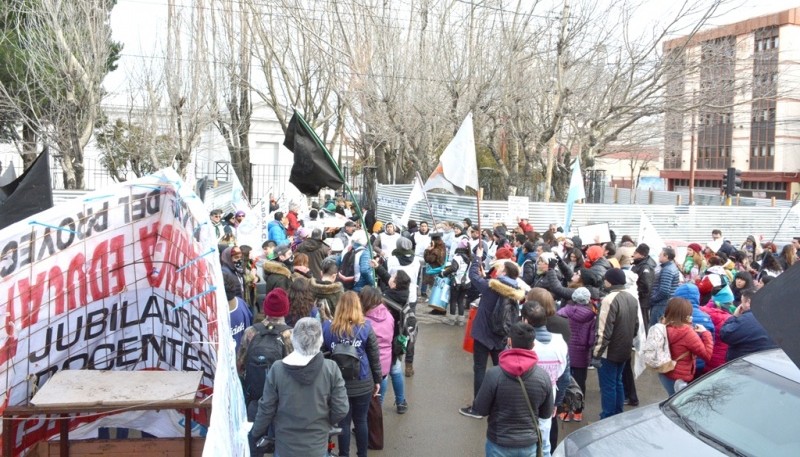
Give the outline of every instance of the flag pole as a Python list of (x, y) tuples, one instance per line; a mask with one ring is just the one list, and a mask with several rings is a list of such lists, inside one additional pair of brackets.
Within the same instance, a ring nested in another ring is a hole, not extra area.
[[(325, 153), (328, 160), (342, 181), (346, 192), (350, 194), (353, 203), (355, 207), (357, 216), (365, 233), (369, 233), (366, 227), (363, 212), (356, 197), (335, 160), (333, 158), (327, 148), (315, 132), (308, 124), (304, 118), (297, 109), (293, 108), (294, 112), (298, 117), (298, 119), (304, 127), (311, 135), (315, 142)], [(374, 255), (369, 237), (367, 235), (367, 249), (371, 260)], [(373, 279), (375, 279), (375, 275), (373, 273)]]
[(481, 186), (477, 191), (476, 193), (477, 213), (477, 225), (480, 236), (479, 240), (480, 239), (482, 239), (481, 224), (481, 218), (480, 201), (482, 197), (483, 189)]
[(418, 171), (417, 170), (416, 174), (416, 178), (419, 182), (421, 186), (422, 188), (423, 186), (423, 193), (425, 200), (426, 204), (428, 208), (432, 223), (435, 229), (436, 224), (436, 221), (432, 211), (432, 209), (427, 196), (427, 192), (424, 189), (424, 184)]

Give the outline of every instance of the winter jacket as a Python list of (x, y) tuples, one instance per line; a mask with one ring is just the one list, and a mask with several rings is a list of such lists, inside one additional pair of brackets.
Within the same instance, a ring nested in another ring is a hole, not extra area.
[(518, 227), (522, 230), (522, 234), (523, 233), (535, 232), (533, 226), (529, 223), (521, 219), (518, 223)]
[(333, 334), (331, 327), (331, 321), (324, 321), (323, 326), (323, 345), (324, 351), (331, 351), (336, 344), (350, 343), (356, 347), (360, 358), (361, 369), (359, 380), (344, 381), (348, 397), (360, 397), (372, 392), (375, 384), (379, 384), (382, 378), (380, 352), (376, 335), (371, 327), (369, 320), (363, 325), (353, 327), (354, 336), (340, 335)]
[(633, 344), (633, 340), (637, 335), (639, 323), (639, 303), (631, 293), (624, 293), (624, 286), (614, 286), (602, 301), (597, 320), (597, 336), (595, 345), (593, 349), (593, 357), (604, 358), (616, 363), (622, 363), (631, 358), (631, 352)]
[(409, 292), (408, 303), (417, 303), (417, 284), (420, 271), (421, 262), (415, 256), (413, 251), (406, 251), (399, 249), (395, 249), (390, 257), (386, 260), (386, 269), (389, 275), (393, 275), (398, 270), (402, 270), (407, 273), (411, 280)]
[(539, 287), (548, 290), (556, 301), (563, 300), (570, 300), (575, 289), (564, 287), (555, 270), (550, 269), (543, 275), (537, 278), (533, 287)]
[[(403, 317), (404, 312), (409, 316), (413, 316), (413, 323), (409, 317), (406, 317), (405, 324), (415, 327), (416, 323), (416, 318), (410, 308), (405, 306), (408, 304), (409, 290), (405, 290), (393, 289), (388, 286), (390, 276), (387, 271), (383, 266), (379, 266), (375, 271), (381, 279), (380, 286), (384, 299), (385, 305), (392, 317), (394, 322), (392, 341), (396, 343), (392, 345), (392, 354), (391, 363), (393, 363), (404, 354), (404, 347), (396, 342), (396, 338), (402, 333)], [(394, 303), (389, 302), (390, 299)]]
[(596, 284), (603, 284), (605, 273), (613, 267), (606, 258), (602, 257), (594, 262), (589, 269), (589, 270), (594, 278)]
[(437, 247), (436, 246), (425, 249), (424, 254), (424, 260), (428, 266), (432, 268), (436, 268), (440, 267), (444, 265), (446, 260), (446, 249), (443, 247)]
[(342, 283), (325, 281), (321, 280), (318, 281), (312, 278), (310, 282), (311, 289), (314, 294), (316, 302), (321, 302), (322, 301), (326, 302), (331, 313), (332, 316), (335, 311), (335, 308), (338, 303), (339, 299), (344, 292), (344, 289)]
[[(713, 354), (714, 345), (711, 333), (707, 331), (698, 334), (691, 325), (683, 325), (676, 327), (668, 324), (667, 329), (667, 335), (672, 359), (677, 361), (675, 369), (665, 374), (668, 378), (675, 380), (680, 379), (684, 381), (689, 382), (693, 380), (695, 375), (695, 357), (700, 357), (706, 361), (710, 361)], [(689, 355), (677, 360), (679, 356), (690, 351)]]
[(235, 277), (239, 282), (241, 287), (238, 296), (240, 298), (244, 298), (243, 293), (245, 289), (245, 284), (243, 271), (241, 266), (237, 267), (232, 259), (232, 247), (227, 247), (222, 253), (220, 259), (222, 272), (227, 273)]
[(673, 295), (679, 284), (680, 280), (680, 273), (677, 267), (673, 261), (668, 261), (660, 265), (661, 269), (656, 278), (650, 298), (650, 308), (662, 306), (666, 306), (668, 300)]
[(525, 283), (532, 286), (536, 277), (537, 269), (536, 265), (538, 257), (535, 251), (526, 254), (522, 264), (522, 278)]
[(656, 266), (655, 261), (650, 257), (648, 256), (641, 259), (633, 260), (633, 265), (630, 270), (638, 275), (637, 284), (638, 295), (641, 309), (644, 310), (648, 310), (650, 306), (650, 298), (655, 278), (655, 270)]
[[(371, 286), (375, 284), (374, 273), (370, 261), (369, 250), (363, 249), (355, 253), (356, 259), (355, 259), (357, 270), (355, 283), (352, 290), (359, 293), (361, 289), (366, 286)], [(361, 246), (354, 243), (352, 248), (357, 249)]]
[(720, 331), (725, 322), (733, 316), (728, 311), (721, 309), (715, 305), (713, 301), (709, 301), (705, 306), (701, 307), (701, 310), (707, 313), (713, 322), (715, 330), (714, 335), (714, 339), (715, 343), (713, 349), (711, 360), (706, 363), (706, 371), (712, 370), (722, 365), (726, 362), (726, 354), (729, 346), (721, 339)]
[(733, 316), (726, 321), (720, 330), (720, 339), (729, 346), (725, 357), (727, 361), (762, 350), (777, 348), (777, 346), (769, 336), (766, 331), (753, 314), (752, 312), (748, 311), (737, 317)]
[[(455, 254), (451, 259), (450, 263), (441, 273), (442, 277), (452, 276), (451, 286), (460, 286), (469, 287), (469, 266), (471, 261), (468, 248), (461, 248), (456, 250)], [(462, 267), (466, 267), (463, 271), (464, 276), (462, 277), (459, 271)]]
[(283, 263), (276, 261), (265, 261), (263, 265), (264, 280), (266, 284), (264, 293), (267, 294), (278, 286), (288, 293), (289, 288), (291, 284), (291, 271)]
[(312, 274), (315, 279), (320, 279), (322, 275), (321, 270), (321, 265), (324, 259), (330, 255), (330, 248), (320, 240), (312, 238), (307, 238), (297, 248), (296, 253), (303, 253), (307, 255), (309, 259), (309, 263), (308, 266)]
[(276, 245), (280, 245), (288, 243), (288, 238), (286, 233), (286, 229), (280, 221), (274, 220), (269, 222), (268, 227), (268, 240), (274, 241)]
[(546, 327), (549, 332), (562, 335), (563, 339), (567, 342), (571, 339), (571, 331), (568, 319), (562, 316), (555, 314), (557, 315), (548, 316), (546, 322)]
[(298, 214), (294, 211), (289, 211), (286, 215), (288, 222), (288, 227), (286, 227), (286, 236), (295, 236), (296, 230), (300, 227), (300, 223), (298, 220)]
[(580, 368), (588, 368), (591, 357), (591, 349), (595, 341), (596, 335), (596, 315), (590, 305), (583, 305), (570, 302), (566, 306), (559, 310), (557, 314), (568, 319), (571, 336), (568, 341), (570, 363), (571, 367)]
[(477, 413), (488, 417), (486, 439), (499, 446), (516, 448), (532, 446), (537, 443), (536, 427), (524, 394), (517, 378), (522, 378), (532, 409), (536, 413), (538, 422), (552, 420), (554, 404), (553, 388), (548, 374), (541, 368), (537, 366), (537, 356), (535, 352), (524, 349), (509, 349), (500, 354), (499, 365), (488, 370), (478, 393), (473, 403), (473, 408)]
[[(281, 361), (275, 362), (267, 374), (262, 397), (258, 403), (258, 411), (250, 435), (256, 438), (266, 435), (267, 428), (271, 423), (274, 427), (276, 439), (275, 450), (276, 454), (288, 456), (311, 455), (324, 455), (327, 448), (329, 430), (346, 416), (349, 409), (349, 405), (344, 382), (339, 369), (335, 362), (325, 359), (318, 353), (306, 363), (304, 359), (291, 355)], [(295, 411), (302, 411), (302, 414), (294, 414)], [(300, 361), (292, 363), (293, 359)]]
[(394, 319), (384, 304), (381, 304), (367, 312), (365, 316), (367, 320), (371, 322), (373, 330), (376, 336), (379, 348), (381, 369), (383, 377), (388, 375), (391, 366), (392, 354), (392, 346), (394, 331)]
[(516, 287), (516, 281), (504, 276), (491, 280), (487, 280), (480, 275), (480, 264), (479, 260), (473, 260), (470, 266), (469, 275), (471, 283), (481, 295), (477, 313), (472, 326), (471, 336), (490, 350), (503, 350), (506, 345), (506, 337), (498, 335), (491, 331), (490, 324), (491, 317), (498, 300), (502, 296), (514, 299), (519, 302), (524, 299), (524, 292)]
[[(700, 292), (696, 285), (691, 283), (687, 283), (679, 286), (676, 290), (674, 296), (677, 297), (686, 299), (691, 303), (693, 308), (692, 315), (692, 323), (701, 325), (713, 335), (715, 332), (715, 327), (710, 317), (705, 311), (701, 310), (699, 305), (700, 299)], [(701, 358), (697, 358), (697, 369), (702, 371), (705, 367), (705, 361)]]

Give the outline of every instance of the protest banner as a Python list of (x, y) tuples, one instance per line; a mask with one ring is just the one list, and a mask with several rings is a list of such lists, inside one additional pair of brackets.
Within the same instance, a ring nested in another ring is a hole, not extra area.
[(528, 197), (522, 196), (508, 196), (508, 215), (512, 220), (529, 219), (529, 201)]
[[(117, 185), (41, 212), (0, 231), (0, 340), (0, 413), (7, 407), (26, 405), (38, 389), (59, 370), (166, 370), (203, 371), (199, 397), (208, 397), (214, 388), (213, 407), (228, 416), (216, 419), (208, 433), (210, 441), (227, 441), (226, 454), (243, 455), (246, 444), (236, 437), (244, 420), (242, 393), (235, 373), (233, 344), (227, 312), (220, 313), (217, 306), (227, 307), (221, 275), (215, 237), (204, 205), (172, 169), (167, 169), (145, 178)], [(183, 433), (183, 417), (174, 410), (127, 412), (110, 415), (74, 415), (69, 422), (71, 436), (91, 436), (98, 427), (132, 427), (159, 437), (180, 437)], [(12, 422), (11, 427), (2, 431), (1, 440), (13, 440), (13, 455), (21, 454), (39, 441), (58, 435), (57, 422), (43, 415)], [(206, 410), (197, 408), (192, 416), (195, 436), (203, 435), (210, 422)]]

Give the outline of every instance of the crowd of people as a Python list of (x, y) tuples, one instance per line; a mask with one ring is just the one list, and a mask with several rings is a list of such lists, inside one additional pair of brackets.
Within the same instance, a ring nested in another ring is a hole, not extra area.
[[(657, 253), (626, 235), (600, 243), (565, 234), (553, 223), (540, 234), (524, 218), (511, 228), (497, 223), (490, 229), (475, 227), (470, 219), (454, 222), (407, 221), (402, 228), (379, 220), (367, 209), (363, 225), (346, 202), (330, 199), (301, 216), (295, 204), (285, 214), (276, 208), (260, 253), (235, 243), (236, 228), (244, 213), (223, 219), (221, 210), (210, 212), (220, 240), (221, 259), (237, 351), (237, 368), (242, 379), (249, 419), (255, 423), (250, 437), (253, 456), (261, 453), (254, 440), (267, 435), (277, 455), (326, 455), (329, 427), (339, 425), (339, 456), (349, 456), (351, 434), (355, 434), (357, 456), (367, 456), (371, 401), (384, 402), (391, 379), (396, 413), (403, 414), (410, 409), (403, 384), (414, 375), (417, 304), (425, 302), (436, 287), (449, 287), (449, 303), (439, 310), (447, 324), (465, 326), (471, 309), (475, 309), (467, 332), (473, 340), (473, 402), (458, 411), (471, 418), (488, 418), (486, 456), (549, 454), (558, 440), (558, 421), (583, 421), (582, 401), (589, 371), (596, 370), (600, 387), (601, 419), (621, 413), (624, 405), (638, 405), (633, 358), (643, 353), (655, 325), (667, 340), (674, 369), (657, 374), (668, 395), (705, 373), (736, 357), (776, 346), (750, 311), (751, 300), (757, 290), (797, 262), (798, 239), (780, 249), (751, 235), (738, 246), (714, 229), (707, 243), (691, 242), (680, 259), (674, 247), (662, 247)], [(327, 227), (322, 215), (337, 213), (348, 218), (340, 227)]]

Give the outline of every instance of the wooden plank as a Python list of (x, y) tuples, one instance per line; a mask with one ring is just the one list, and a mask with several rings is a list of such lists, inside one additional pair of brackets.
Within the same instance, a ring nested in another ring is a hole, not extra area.
[(36, 394), (31, 400), (32, 405), (42, 408), (68, 407), (76, 409), (99, 406), (104, 407), (124, 407), (149, 403), (193, 403), (203, 372), (155, 371), (111, 371), (89, 370), (64, 370), (56, 373)]
[[(165, 438), (153, 439), (145, 438), (143, 439), (109, 440), (74, 440), (70, 442), (71, 457), (141, 457), (146, 456), (151, 457), (181, 457), (184, 453), (183, 438)], [(58, 457), (58, 442), (40, 442), (35, 450), (39, 454), (31, 454), (43, 457)], [(193, 438), (191, 447), (193, 455), (202, 455), (204, 444), (204, 438)]]

